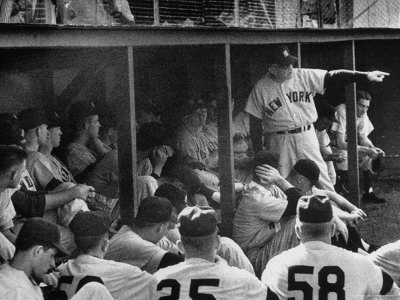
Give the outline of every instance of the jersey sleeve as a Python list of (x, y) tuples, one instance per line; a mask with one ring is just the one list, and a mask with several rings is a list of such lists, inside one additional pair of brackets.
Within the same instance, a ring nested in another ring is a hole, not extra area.
[(47, 163), (41, 159), (35, 159), (33, 163), (31, 164), (27, 164), (28, 171), (34, 181), (35, 185), (38, 189), (45, 190), (47, 185), (54, 179), (54, 175), (49, 164), (45, 164)]
[(331, 131), (340, 133), (344, 135), (346, 134), (346, 113), (345, 106), (343, 105), (339, 105), (337, 108), (336, 114), (336, 118), (338, 122), (333, 122), (331, 129)]
[(368, 136), (374, 129), (374, 128), (368, 116), (366, 115), (365, 115), (362, 117), (357, 129), (360, 136)]
[(263, 91), (260, 82), (258, 82), (253, 88), (250, 94), (248, 99), (244, 110), (248, 113), (259, 119), (263, 119), (263, 94), (262, 96)]
[(376, 251), (368, 255), (368, 258), (376, 265), (382, 269), (386, 272), (390, 274), (397, 284), (398, 286), (400, 283), (400, 241), (396, 241), (398, 242), (391, 243), (381, 247)]
[(16, 215), (16, 213), (13, 204), (11, 200), (11, 194), (7, 188), (5, 191), (1, 192), (0, 197), (0, 231), (5, 231), (13, 227), (14, 226), (13, 219)]
[(265, 286), (253, 275), (249, 275), (247, 279), (248, 283), (247, 284), (247, 291), (245, 299), (253, 300), (260, 299), (266, 299), (267, 294), (267, 290)]
[(314, 95), (318, 93), (319, 94), (323, 94), (324, 92), (324, 82), (325, 76), (327, 72), (326, 70), (314, 69), (302, 69), (303, 72), (302, 77), (305, 81), (308, 86), (309, 91), (311, 91)]

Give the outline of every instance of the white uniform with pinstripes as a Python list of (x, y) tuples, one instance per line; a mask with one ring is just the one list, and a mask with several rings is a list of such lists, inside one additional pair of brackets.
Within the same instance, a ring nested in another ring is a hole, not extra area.
[[(320, 169), (320, 183), (322, 188), (329, 190), (334, 191), (333, 185), (329, 178), (328, 174), (327, 167), (321, 155), (318, 140), (313, 125), (318, 117), (314, 102), (314, 97), (316, 93), (322, 94), (324, 91), (324, 78), (327, 71), (315, 69), (300, 69), (294, 68), (292, 78), (282, 83), (275, 82), (268, 73), (256, 83), (250, 95), (246, 106), (245, 111), (257, 118), (262, 120), (265, 139), (265, 143), (266, 149), (272, 152), (279, 153), (280, 157), (279, 164), (279, 171), (283, 177), (287, 177), (294, 164), (300, 159), (310, 159), (316, 162)], [(279, 134), (276, 132), (294, 130), (292, 129), (302, 128), (302, 132)]]

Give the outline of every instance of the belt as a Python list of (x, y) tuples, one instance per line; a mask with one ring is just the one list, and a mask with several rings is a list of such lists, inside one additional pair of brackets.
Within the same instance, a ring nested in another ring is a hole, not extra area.
[(311, 125), (308, 125), (300, 127), (294, 129), (283, 131), (277, 131), (276, 134), (294, 134), (310, 130), (311, 129)]

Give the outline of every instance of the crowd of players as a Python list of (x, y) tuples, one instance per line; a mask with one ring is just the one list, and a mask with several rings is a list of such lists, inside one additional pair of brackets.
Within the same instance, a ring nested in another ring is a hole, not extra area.
[[(120, 222), (117, 121), (88, 101), (70, 104), (69, 123), (73, 134), (70, 141), (59, 151), (62, 135), (60, 118), (56, 113), (34, 108), (23, 109), (17, 116), (6, 113), (0, 114), (0, 299), (337, 299), (364, 299), (368, 297), (400, 299), (400, 267), (399, 263), (400, 246), (397, 242), (381, 247), (367, 243), (357, 230), (357, 224), (366, 217), (365, 212), (348, 201), (342, 185), (346, 173), (341, 173), (340, 194), (334, 190), (335, 177), (328, 169), (327, 162), (343, 163), (347, 147), (343, 106), (333, 107), (339, 103), (313, 101), (316, 93), (330, 95), (340, 86), (353, 81), (382, 81), (388, 74), (383, 72), (331, 71), (292, 68), (297, 60), (285, 46), (277, 46), (272, 52), (267, 74), (254, 86), (244, 110), (234, 114), (233, 135), (236, 202), (232, 239), (219, 235), (220, 209), (218, 158), (218, 134), (216, 122), (216, 97), (187, 101), (176, 109), (174, 116), (180, 116), (179, 126), (162, 119), (153, 104), (147, 103), (137, 107), (137, 197), (139, 201), (134, 218), (125, 224)], [(358, 115), (359, 152), (366, 170), (379, 173), (384, 152), (372, 144), (368, 137), (373, 128), (366, 114), (371, 98), (366, 92), (360, 92), (357, 99)], [(316, 138), (327, 129), (334, 128), (339, 153), (332, 153), (326, 138)], [(367, 186), (365, 198), (372, 202), (378, 199)]]

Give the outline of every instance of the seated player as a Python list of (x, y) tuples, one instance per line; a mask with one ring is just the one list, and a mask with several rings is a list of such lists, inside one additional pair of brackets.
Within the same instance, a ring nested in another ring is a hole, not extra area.
[(233, 239), (240, 245), (244, 252), (248, 257), (254, 268), (256, 275), (260, 277), (261, 273), (269, 259), (285, 250), (292, 248), (298, 244), (294, 231), (294, 220), (296, 204), (301, 195), (293, 186), (280, 176), (278, 171), (265, 163), (273, 164), (274, 159), (272, 155), (264, 150), (256, 154), (254, 164), (254, 168), (250, 167), (254, 172), (253, 180), (245, 184), (242, 193), (242, 198), (237, 208), (233, 222)]
[[(363, 183), (364, 193), (362, 197), (362, 202), (385, 203), (385, 199), (377, 196), (373, 190), (371, 179), (371, 174), (377, 175), (384, 168), (378, 168), (378, 172), (374, 172), (372, 165), (373, 161), (381, 163), (380, 162), (385, 155), (384, 151), (374, 145), (368, 136), (372, 132), (374, 128), (367, 114), (370, 104), (371, 96), (367, 91), (358, 90), (356, 96), (356, 127), (358, 139), (357, 151), (358, 151), (360, 162), (359, 166), (362, 171), (363, 177)], [(337, 152), (342, 153), (347, 157), (347, 149), (348, 145), (347, 140), (347, 129), (346, 108), (346, 104), (342, 104), (337, 107), (337, 118), (339, 122), (333, 124), (332, 131), (334, 134), (334, 142)], [(338, 177), (340, 176), (345, 186), (348, 185), (348, 160), (336, 164)]]
[(128, 225), (123, 225), (119, 231), (112, 237), (108, 251), (105, 258), (120, 262), (127, 263), (131, 265), (136, 266), (151, 274), (155, 273), (158, 269), (181, 262), (182, 258), (175, 254), (167, 252), (156, 245), (159, 240), (163, 238), (169, 227), (172, 215), (172, 205), (167, 199), (153, 196), (143, 199), (139, 206), (136, 218)]
[(384, 245), (375, 251), (369, 254), (367, 257), (370, 260), (376, 265), (389, 274), (394, 280), (399, 287), (400, 283), (400, 239), (398, 241)]
[(109, 247), (109, 225), (110, 221), (106, 214), (99, 212), (82, 212), (78, 213), (70, 227), (74, 235), (75, 242), (78, 249), (78, 255), (75, 259), (71, 259), (61, 267), (59, 283), (59, 289), (67, 295), (69, 300), (79, 290), (79, 286), (84, 282), (89, 282), (93, 281), (101, 283), (108, 289), (114, 299), (139, 299), (148, 300), (155, 299), (156, 283), (154, 278), (149, 274), (136, 267), (123, 263), (103, 259)]
[[(16, 214), (12, 214), (14, 225), (12, 232), (17, 235), (21, 227), (26, 218), (47, 216), (56, 217), (53, 213), (58, 208), (67, 204), (76, 198), (87, 198), (93, 188), (85, 185), (78, 185), (65, 189), (65, 186), (59, 185), (63, 190), (58, 191), (57, 188), (50, 192), (42, 191), (37, 191), (34, 182), (25, 168), (21, 172), (21, 180), (16, 188), (8, 188), (2, 193), (1, 198), (7, 201), (12, 201)], [(0, 144), (9, 145), (15, 148), (20, 148), (25, 140), (23, 136), (23, 131), (19, 126), (18, 120), (15, 115), (5, 114), (0, 114)], [(64, 226), (60, 226), (61, 231), (61, 240), (64, 247), (69, 251), (73, 250), (75, 246), (70, 232)]]
[[(227, 237), (220, 237), (220, 244), (216, 254), (226, 260), (230, 266), (234, 266), (241, 269), (245, 269), (254, 275), (254, 271), (253, 267), (241, 248), (231, 239)], [(187, 207), (187, 192), (174, 184), (166, 183), (159, 186), (155, 193), (155, 196), (166, 198), (170, 201), (173, 206), (173, 215), (177, 216), (183, 209)], [(167, 232), (164, 238), (159, 241), (157, 245), (168, 251), (176, 246), (177, 241), (181, 239), (178, 228), (175, 226)]]
[(60, 234), (56, 225), (41, 218), (30, 218), (22, 227), (16, 241), (16, 252), (13, 258), (9, 264), (4, 264), (0, 266), (0, 299), (33, 299), (37, 300), (44, 299), (41, 289), (39, 285), (44, 279), (45, 275), (55, 268), (55, 260), (54, 258), (58, 251), (64, 252), (65, 251), (60, 244)]
[(99, 140), (99, 131), (100, 125), (99, 120), (98, 111), (92, 102), (82, 101), (71, 104), (70, 113), (69, 111), (70, 122), (74, 136), (72, 142), (67, 145), (64, 153), (66, 164), (77, 182), (85, 182), (87, 174), (92, 170), (96, 162), (100, 160), (110, 149)]
[[(334, 220), (337, 230), (342, 234), (337, 238), (333, 239), (332, 243), (337, 246), (343, 247), (349, 250), (356, 252), (360, 250), (364, 251), (371, 252), (377, 249), (377, 246), (367, 243), (360, 238), (359, 234), (355, 228), (358, 222), (363, 221), (366, 216), (365, 212), (351, 203), (345, 198), (335, 192), (321, 189), (319, 189), (319, 168), (316, 163), (308, 159), (300, 159), (294, 166), (287, 179), (292, 184), (301, 191), (302, 195), (321, 195), (326, 196), (333, 202), (334, 216)], [(343, 235), (346, 239), (342, 239)]]
[(228, 266), (225, 260), (217, 257), (216, 253), (220, 243), (218, 234), (216, 213), (211, 207), (198, 207), (196, 206), (183, 209), (178, 218), (178, 228), (182, 239), (178, 242), (178, 246), (185, 255), (185, 261), (173, 266), (162, 269), (158, 271), (154, 274), (158, 283), (157, 289), (159, 299), (173, 296), (177, 299), (244, 299), (266, 299), (266, 292), (265, 288), (255, 276), (244, 270)]
[(4, 262), (11, 260), (14, 255), (15, 251), (14, 245), (16, 240), (16, 236), (12, 229), (14, 225), (13, 220), (16, 213), (11, 200), (4, 191), (8, 188), (12, 189), (16, 188), (20, 182), (23, 170), (25, 170), (26, 160), (26, 154), (23, 150), (9, 146), (0, 146), (0, 259)]
[[(67, 189), (75, 185), (76, 184), (65, 184), (54, 176), (51, 170), (50, 162), (47, 157), (38, 151), (40, 146), (45, 146), (49, 138), (48, 125), (53, 126), (59, 126), (59, 124), (52, 123), (47, 117), (44, 111), (36, 108), (29, 108), (21, 111), (18, 115), (21, 125), (25, 132), (25, 138), (26, 142), (24, 147), (27, 154), (26, 166), (27, 170), (34, 182), (37, 189), (42, 190), (51, 191), (56, 189), (60, 191)], [(67, 227), (77, 212), (84, 210), (89, 210), (85, 200), (77, 198), (72, 200), (67, 204), (59, 208), (56, 214), (61, 224)], [(52, 220), (50, 216), (48, 216), (50, 221), (57, 222), (56, 218)]]
[(399, 290), (389, 275), (377, 267), (364, 256), (331, 245), (331, 238), (335, 232), (335, 226), (332, 220), (333, 216), (331, 203), (327, 197), (313, 196), (303, 196), (298, 203), (295, 230), (301, 244), (271, 259), (263, 272), (262, 281), (268, 288), (268, 299), (328, 299), (331, 295), (337, 299), (365, 299), (369, 296), (387, 295), (397, 299), (399, 295)]

